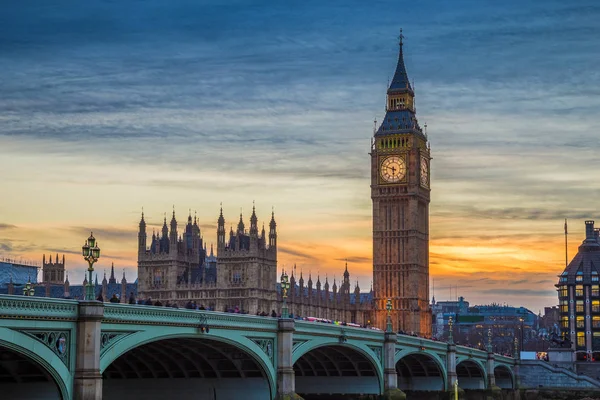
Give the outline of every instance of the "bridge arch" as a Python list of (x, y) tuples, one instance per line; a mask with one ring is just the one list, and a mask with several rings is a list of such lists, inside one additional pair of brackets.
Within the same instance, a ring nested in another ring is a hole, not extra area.
[[(264, 350), (254, 341), (234, 331), (222, 331), (212, 328), (209, 333), (198, 333), (196, 328), (176, 328), (172, 329), (161, 327), (157, 330), (151, 329), (127, 335), (116, 343), (100, 357), (100, 370), (104, 377), (103, 390), (107, 397), (118, 399), (124, 389), (116, 382), (125, 378), (140, 379), (141, 384), (132, 384), (138, 388), (143, 384), (144, 389), (155, 392), (161, 390), (156, 378), (202, 378), (206, 381), (193, 381), (193, 392), (205, 391), (204, 398), (211, 399), (219, 394), (231, 389), (239, 390), (242, 380), (239, 385), (224, 384), (225, 379), (244, 379), (243, 384), (248, 399), (272, 399), (276, 393), (276, 378), (274, 366), (274, 345), (270, 345)], [(177, 397), (169, 388), (169, 397)], [(145, 369), (143, 365), (152, 365)], [(177, 389), (183, 390), (180, 384)], [(267, 341), (271, 338), (265, 337)]]
[(463, 389), (486, 389), (487, 377), (485, 367), (480, 362), (480, 361), (473, 358), (465, 358), (458, 360), (457, 358), (456, 371), (459, 386)]
[[(26, 398), (47, 391), (49, 399), (70, 399), (72, 392), (72, 374), (60, 358), (51, 350), (42, 343), (31, 337), (20, 332), (11, 329), (0, 327), (0, 364), (0, 375), (10, 375), (10, 364), (18, 363), (25, 364), (25, 368), (32, 373), (32, 380), (21, 383), (17, 381), (15, 385), (0, 383), (1, 394), (10, 398), (19, 398), (17, 395), (25, 396), (20, 398)], [(18, 392), (12, 394), (9, 386), (13, 386)]]
[(496, 365), (494, 369), (495, 382), (497, 386), (503, 389), (514, 389), (514, 376), (513, 372), (510, 368), (505, 365)]
[(440, 357), (436, 353), (416, 350), (405, 350), (397, 353), (395, 357), (395, 362), (396, 372), (398, 376), (398, 387), (404, 391), (442, 391), (446, 390), (447, 382), (446, 376), (447, 376), (445, 364)]
[(328, 337), (320, 337), (308, 341), (294, 348), (292, 356), (292, 361), (295, 373), (295, 379), (296, 393), (307, 396), (311, 394), (381, 394), (383, 389), (383, 379), (381, 362), (375, 350), (356, 340), (342, 341)]

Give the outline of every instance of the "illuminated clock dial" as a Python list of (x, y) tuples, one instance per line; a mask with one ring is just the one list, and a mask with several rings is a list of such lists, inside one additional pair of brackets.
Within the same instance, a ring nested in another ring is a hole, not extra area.
[(428, 187), (429, 185), (429, 168), (428, 161), (426, 157), (421, 157), (420, 164), (420, 182), (423, 187)]
[(385, 158), (381, 164), (380, 173), (381, 177), (385, 182), (392, 183), (397, 183), (401, 181), (405, 176), (406, 172), (406, 166), (404, 161), (401, 157), (397, 156), (391, 156), (386, 158)]

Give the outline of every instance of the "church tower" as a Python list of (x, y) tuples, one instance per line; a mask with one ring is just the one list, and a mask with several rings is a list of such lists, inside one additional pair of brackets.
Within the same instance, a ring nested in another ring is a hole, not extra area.
[(387, 91), (386, 114), (381, 124), (374, 133), (371, 149), (371, 195), (373, 207), (373, 271), (375, 324), (380, 328), (385, 329), (387, 316), (386, 305), (388, 298), (392, 301), (392, 324), (395, 331), (400, 329), (426, 336), (431, 335), (431, 313), (429, 307), (429, 248), (430, 154), (426, 135), (419, 126), (415, 113), (414, 92), (407, 75), (403, 57), (403, 37), (401, 33), (398, 62), (395, 73)]

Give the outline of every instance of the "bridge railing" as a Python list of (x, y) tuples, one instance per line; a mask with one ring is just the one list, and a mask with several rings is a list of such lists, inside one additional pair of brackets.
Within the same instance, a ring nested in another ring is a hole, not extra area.
[(425, 347), (428, 349), (443, 351), (447, 351), (448, 343), (444, 342), (407, 335), (401, 334), (397, 334), (397, 343), (406, 346), (421, 347)]
[(273, 331), (277, 331), (277, 319), (275, 318), (254, 316), (243, 314), (216, 312), (214, 311), (198, 310), (178, 309), (156, 306), (136, 305), (130, 305), (111, 303), (105, 303), (103, 323), (130, 323), (149, 324), (173, 326), (198, 326), (203, 323), (211, 328), (222, 328), (255, 329)]
[(26, 319), (65, 320), (76, 320), (78, 316), (78, 302), (74, 300), (19, 296), (20, 295), (0, 295), (0, 316), (3, 318)]
[(383, 341), (383, 331), (364, 328), (341, 325), (318, 322), (297, 320), (295, 322), (295, 334), (304, 334), (304, 333), (329, 335), (333, 333), (339, 334), (343, 331), (347, 337), (351, 337), (355, 335), (363, 339), (379, 341)]

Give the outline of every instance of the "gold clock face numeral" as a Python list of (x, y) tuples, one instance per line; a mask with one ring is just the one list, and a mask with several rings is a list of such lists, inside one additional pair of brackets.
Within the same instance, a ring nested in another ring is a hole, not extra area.
[(423, 187), (429, 187), (429, 167), (428, 162), (426, 157), (421, 157), (420, 164), (420, 182)]
[(390, 183), (397, 183), (403, 180), (405, 176), (406, 172), (406, 165), (404, 159), (399, 156), (391, 156), (384, 159), (381, 164), (380, 171), (380, 175), (383, 181)]

